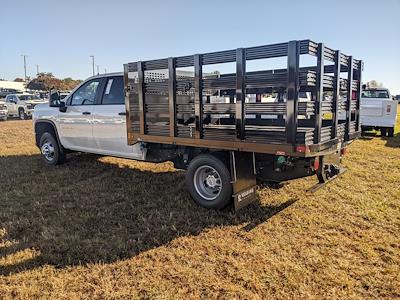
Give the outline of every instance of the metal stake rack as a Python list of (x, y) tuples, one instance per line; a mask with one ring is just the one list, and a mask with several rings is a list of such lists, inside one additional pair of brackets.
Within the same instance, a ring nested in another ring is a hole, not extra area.
[[(146, 61), (133, 62), (124, 65), (124, 73), (127, 117), (128, 143), (145, 142), (251, 152), (298, 156), (316, 156), (336, 148), (339, 143), (346, 143), (360, 135), (359, 108), (361, 93), (361, 77), (363, 62), (322, 44), (307, 40), (303, 40), (269, 45)], [(278, 57), (287, 57), (287, 68), (281, 69), (246, 71), (247, 62), (254, 60), (264, 60)], [(234, 62), (236, 66), (236, 73), (203, 73), (204, 66)], [(316, 57), (316, 64), (309, 66), (301, 66), (301, 59), (306, 56)], [(261, 95), (278, 93), (278, 102), (263, 102)], [(299, 95), (302, 91), (311, 94), (311, 100), (299, 101)], [(213, 101), (214, 97), (225, 98), (226, 101)], [(248, 95), (255, 95), (256, 102), (249, 100)]]

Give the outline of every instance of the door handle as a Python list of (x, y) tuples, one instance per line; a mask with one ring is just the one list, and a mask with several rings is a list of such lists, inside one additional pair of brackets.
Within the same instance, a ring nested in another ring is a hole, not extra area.
[(91, 112), (86, 111), (81, 113), (84, 115), (91, 115)]
[(118, 113), (118, 115), (122, 116), (126, 116), (126, 112), (122, 112)]

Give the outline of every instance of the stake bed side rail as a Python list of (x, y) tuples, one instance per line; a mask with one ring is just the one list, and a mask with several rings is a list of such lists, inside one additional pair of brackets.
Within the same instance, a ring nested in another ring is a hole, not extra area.
[[(308, 40), (302, 40), (276, 44), (153, 60), (133, 62), (124, 65), (124, 73), (127, 121), (128, 143), (147, 142), (272, 154), (281, 153), (292, 156), (315, 156), (332, 149), (337, 149), (338, 143), (347, 143), (360, 135), (360, 123), (359, 112), (361, 92), (361, 77), (363, 62), (324, 45)], [(250, 70), (251, 61), (260, 62), (259, 66), (265, 66), (272, 58), (286, 58), (286, 68)], [(230, 63), (235, 65), (236, 73), (204, 72), (212, 65), (221, 65)], [(300, 66), (304, 57), (315, 57), (311, 66)], [(311, 95), (307, 100), (301, 99), (299, 93)], [(265, 95), (276, 95), (276, 100), (272, 101)]]

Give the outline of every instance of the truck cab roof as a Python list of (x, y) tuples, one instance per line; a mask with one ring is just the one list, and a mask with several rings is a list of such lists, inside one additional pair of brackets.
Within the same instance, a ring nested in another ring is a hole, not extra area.
[(95, 75), (90, 77), (83, 81), (88, 81), (93, 79), (109, 77), (119, 76), (123, 76), (124, 75), (123, 72), (114, 72), (112, 73), (108, 73)]

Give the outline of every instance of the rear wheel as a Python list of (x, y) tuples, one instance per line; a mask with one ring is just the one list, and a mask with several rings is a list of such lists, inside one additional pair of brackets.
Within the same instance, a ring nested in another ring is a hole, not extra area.
[(381, 131), (381, 135), (382, 137), (386, 137), (387, 133), (387, 128), (383, 127), (379, 130)]
[(189, 165), (186, 174), (186, 184), (189, 192), (196, 203), (206, 208), (221, 209), (228, 205), (232, 199), (232, 186), (230, 178), (230, 173), (224, 162), (215, 156), (207, 154), (202, 154), (193, 159)]
[(44, 133), (43, 133), (40, 139), (40, 148), (44, 162), (48, 165), (55, 165), (60, 164), (64, 162), (66, 157), (64, 150), (58, 143), (56, 138), (54, 137), (52, 133), (46, 132)]
[(390, 127), (392, 128), (388, 128), (387, 133), (388, 137), (394, 137), (394, 127)]

